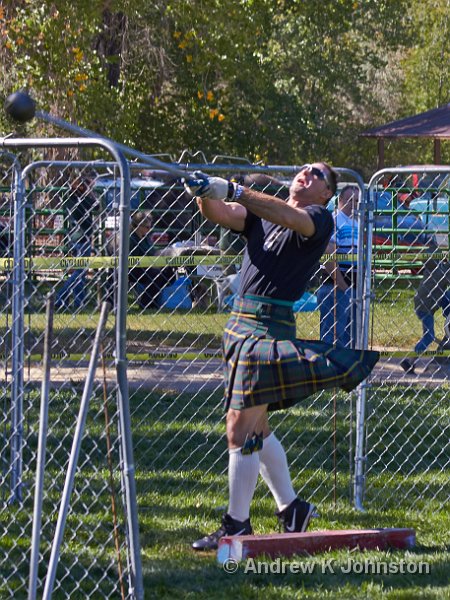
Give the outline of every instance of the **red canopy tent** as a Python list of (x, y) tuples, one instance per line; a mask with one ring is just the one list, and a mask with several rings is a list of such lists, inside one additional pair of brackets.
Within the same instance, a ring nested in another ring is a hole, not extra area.
[(427, 111), (417, 115), (394, 121), (378, 127), (370, 129), (360, 134), (361, 137), (370, 137), (377, 138), (378, 144), (378, 169), (384, 168), (384, 138), (430, 138), (434, 140), (434, 164), (441, 164), (441, 139), (450, 139), (450, 103), (449, 103), (438, 108)]

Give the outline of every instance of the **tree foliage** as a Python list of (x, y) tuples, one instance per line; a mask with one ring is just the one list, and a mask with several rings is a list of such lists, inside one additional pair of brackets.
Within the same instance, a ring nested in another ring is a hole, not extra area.
[[(177, 157), (183, 149), (203, 151), (207, 156), (216, 154), (240, 156), (273, 163), (300, 163), (319, 157), (340, 165), (362, 169), (374, 165), (374, 144), (357, 139), (357, 133), (370, 126), (448, 102), (449, 90), (449, 0), (299, 0), (78, 0), (75, 4), (62, 1), (22, 0), (2, 3), (0, 10), (2, 76), (0, 83), (4, 96), (21, 86), (30, 89), (42, 109), (150, 153), (170, 153)], [(12, 128), (3, 118), (4, 131)], [(30, 126), (39, 132), (39, 124)]]
[(450, 101), (450, 0), (414, 0), (411, 12), (412, 24), (421, 24), (415, 29), (416, 33), (415, 44), (409, 48), (402, 61), (405, 75), (405, 112), (411, 114), (440, 106)]

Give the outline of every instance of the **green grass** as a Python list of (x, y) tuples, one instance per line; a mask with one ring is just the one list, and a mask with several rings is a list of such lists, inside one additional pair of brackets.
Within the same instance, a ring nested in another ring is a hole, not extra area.
[[(128, 340), (129, 346), (135, 348), (161, 345), (190, 347), (199, 349), (212, 348), (219, 348), (224, 326), (229, 315), (225, 313), (206, 312), (172, 313), (147, 311), (142, 314), (131, 309), (127, 318)], [(412, 290), (396, 290), (388, 291), (381, 289), (377, 293), (372, 309), (369, 340), (376, 347), (407, 349), (413, 347), (421, 335), (421, 325), (414, 312)], [(54, 329), (55, 333), (55, 352), (59, 349), (80, 352), (90, 349), (99, 314), (93, 309), (74, 314), (60, 313), (55, 315)], [(41, 350), (45, 320), (45, 315), (39, 311), (25, 316), (25, 327), (30, 345), (34, 345), (34, 352)], [(319, 339), (319, 312), (315, 311), (311, 313), (297, 313), (297, 335), (302, 338), (311, 339)], [(436, 332), (438, 337), (442, 334), (444, 321), (440, 310), (436, 315)], [(6, 315), (0, 315), (0, 335), (5, 335)], [(110, 316), (108, 320), (109, 338), (113, 338), (114, 317)]]
[[(196, 554), (189, 548), (193, 539), (216, 528), (227, 499), (226, 455), (220, 395), (199, 393), (194, 397), (168, 392), (134, 394), (131, 399), (144, 582), (147, 598), (332, 598), (405, 598), (450, 598), (448, 575), (450, 570), (448, 494), (447, 441), (438, 435), (448, 426), (447, 390), (437, 390), (431, 399), (425, 391), (377, 389), (370, 399), (368, 419), (370, 435), (366, 513), (355, 512), (349, 500), (350, 466), (348, 451), (351, 414), (349, 396), (337, 394), (337, 451), (336, 498), (334, 502), (332, 394), (323, 394), (272, 418), (288, 454), (297, 489), (317, 503), (321, 516), (313, 521), (312, 529), (412, 527), (417, 531), (417, 548), (407, 553), (403, 551), (358, 553), (342, 551), (288, 560), (313, 566), (313, 573), (301, 574), (246, 573), (243, 563), (236, 574), (227, 574), (217, 565), (213, 554)], [(117, 582), (117, 564), (112, 535), (112, 524), (101, 392), (91, 402), (75, 486), (54, 598), (120, 597)], [(38, 393), (34, 392), (26, 402), (25, 494), (23, 507), (3, 505), (0, 516), (0, 598), (26, 598), (37, 433)], [(45, 574), (80, 395), (56, 390), (51, 398), (43, 537), (40, 577)], [(430, 574), (384, 574), (342, 573), (349, 560), (429, 564)], [(273, 501), (262, 484), (257, 487), (251, 515), (256, 533), (269, 533), (277, 530)], [(112, 431), (114, 465), (118, 464), (116, 418)], [(120, 537), (123, 545), (123, 510), (117, 497)], [(432, 440), (437, 440), (442, 452), (426, 453)], [(115, 466), (114, 479), (117, 489), (121, 481)]]
[[(171, 312), (141, 311), (136, 306), (134, 297), (130, 294), (130, 303), (127, 323), (129, 344), (134, 350), (141, 345), (144, 352), (149, 346), (156, 347), (161, 344), (172, 346), (189, 346), (200, 349), (209, 348), (219, 348), (224, 325), (228, 317), (228, 313), (216, 313), (212, 307), (206, 311), (198, 309), (184, 313), (180, 311)], [(382, 281), (378, 280), (371, 285), (374, 296), (371, 306), (371, 317), (369, 342), (378, 348), (403, 349), (411, 349), (421, 336), (421, 325), (415, 314), (413, 299), (415, 291), (414, 282), (403, 275), (403, 279)], [(81, 352), (89, 348), (98, 319), (96, 309), (93, 304), (89, 309), (76, 314), (60, 313), (55, 314), (55, 351), (61, 350)], [(33, 301), (33, 311), (25, 316), (25, 329), (35, 352), (41, 351), (43, 333), (45, 322), (43, 288)], [(297, 336), (308, 339), (319, 339), (319, 315), (317, 310), (311, 313), (297, 313)], [(436, 322), (436, 334), (438, 338), (442, 335), (444, 321), (440, 310), (435, 314)], [(0, 317), (0, 336), (5, 334), (7, 316), (3, 313)], [(108, 323), (111, 339), (113, 336), (113, 316), (109, 317)], [(9, 329), (12, 320), (9, 316)]]

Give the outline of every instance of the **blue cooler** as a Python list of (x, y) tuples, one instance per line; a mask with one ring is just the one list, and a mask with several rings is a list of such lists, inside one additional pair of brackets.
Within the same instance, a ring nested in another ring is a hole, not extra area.
[(192, 302), (190, 294), (191, 282), (189, 278), (184, 276), (177, 279), (172, 285), (164, 287), (160, 294), (160, 304), (161, 308), (173, 310), (178, 309), (188, 310), (192, 308)]
[(306, 291), (301, 298), (294, 303), (293, 308), (293, 312), (308, 312), (317, 310), (318, 306), (317, 296)]

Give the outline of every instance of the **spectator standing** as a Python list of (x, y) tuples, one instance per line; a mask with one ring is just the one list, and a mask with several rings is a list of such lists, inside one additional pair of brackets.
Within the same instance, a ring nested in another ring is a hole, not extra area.
[[(320, 337), (322, 341), (338, 346), (349, 348), (355, 348), (356, 318), (356, 261), (353, 257), (348, 259), (330, 260), (326, 261), (322, 268), (322, 283), (317, 292), (320, 315)], [(359, 191), (357, 187), (348, 185), (341, 190), (338, 200), (338, 208), (334, 218), (335, 224), (335, 230), (326, 249), (327, 254), (352, 255), (357, 253), (358, 239), (358, 225), (356, 221), (354, 212), (357, 205)]]
[[(435, 260), (432, 255), (425, 263), (422, 269), (423, 276), (414, 297), (414, 302), (415, 312), (422, 325), (422, 336), (415, 346), (414, 351), (419, 354), (425, 351), (435, 340), (435, 320), (434, 316), (438, 309), (442, 309), (445, 320), (444, 330), (445, 334), (444, 338), (440, 343), (441, 348), (448, 348), (450, 345), (450, 262)], [(415, 360), (410, 360), (406, 358), (399, 363), (406, 373), (415, 374)]]

